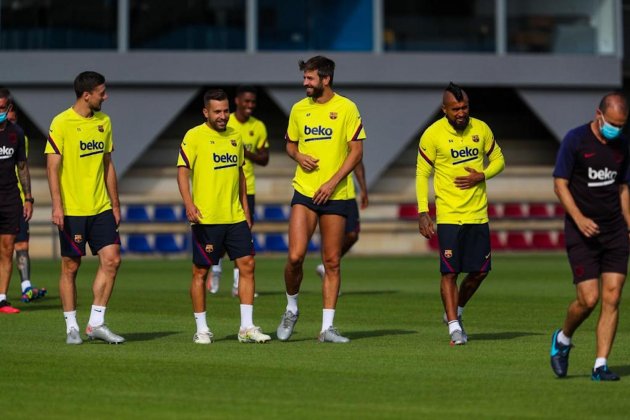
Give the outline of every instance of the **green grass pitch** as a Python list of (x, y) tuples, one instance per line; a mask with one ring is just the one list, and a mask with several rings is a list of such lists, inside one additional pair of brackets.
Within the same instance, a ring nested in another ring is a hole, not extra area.
[[(565, 256), (561, 254), (542, 255), (495, 255), (493, 271), (463, 314), (470, 340), (467, 346), (450, 347), (447, 329), (441, 322), (442, 315), (436, 257), (374, 258), (350, 257), (344, 260), (342, 291), (334, 324), (353, 341), (347, 345), (319, 344), (315, 338), (321, 325), (321, 296), (319, 279), (314, 272), (316, 256), (308, 256), (300, 299), (300, 318), (290, 342), (275, 341), (275, 331), (286, 303), (282, 275), (284, 259), (262, 255), (257, 258), (257, 288), (261, 295), (255, 301), (254, 319), (274, 340), (267, 345), (239, 344), (236, 338), (239, 322), (238, 301), (230, 296), (231, 264), (224, 262), (224, 277), (219, 295), (208, 297), (208, 320), (217, 342), (207, 346), (192, 344), (194, 324), (188, 290), (191, 270), (189, 260), (124, 260), (106, 317), (111, 328), (129, 340), (120, 346), (86, 342), (78, 347), (65, 345), (65, 329), (57, 288), (58, 261), (33, 261), (33, 283), (49, 288), (48, 297), (29, 304), (19, 303), (18, 276), (14, 273), (9, 297), (22, 312), (17, 315), (0, 315), (0, 408), (4, 418), (293, 418), (564, 418), (628, 418), (630, 414), (630, 305), (622, 301), (618, 335), (608, 364), (623, 377), (619, 383), (593, 383), (589, 377), (595, 355), (594, 330), (598, 309), (575, 335), (568, 379), (556, 380), (549, 366), (550, 333), (561, 324), (566, 308), (574, 293)], [(83, 328), (88, 321), (95, 259), (85, 259), (79, 275), (79, 323)]]

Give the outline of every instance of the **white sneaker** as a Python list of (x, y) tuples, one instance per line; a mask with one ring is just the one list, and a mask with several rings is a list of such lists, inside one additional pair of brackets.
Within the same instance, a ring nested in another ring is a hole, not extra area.
[(244, 343), (265, 343), (271, 340), (271, 336), (262, 333), (261, 328), (256, 326), (254, 326), (244, 329), (242, 328), (239, 330), (238, 337), (239, 342)]
[(220, 283), (221, 275), (214, 272), (211, 272), (207, 288), (209, 293), (214, 294), (218, 293)]
[(211, 344), (213, 340), (213, 334), (212, 332), (208, 330), (209, 331), (195, 333), (193, 337), (193, 342), (197, 344)]
[(318, 266), (317, 264), (316, 271), (317, 275), (319, 275), (322, 281), (324, 279), (325, 273), (325, 268), (323, 264), (319, 264)]

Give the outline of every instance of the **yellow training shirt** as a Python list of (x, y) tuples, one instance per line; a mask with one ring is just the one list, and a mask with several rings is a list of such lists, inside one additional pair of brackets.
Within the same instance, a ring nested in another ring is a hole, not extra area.
[(95, 112), (92, 117), (85, 118), (70, 108), (55, 117), (51, 123), (48, 139), (45, 150), (45, 154), (58, 154), (62, 156), (59, 172), (61, 195), (64, 213), (68, 216), (89, 216), (98, 214), (111, 208), (111, 203), (106, 187), (103, 159), (105, 153), (111, 153), (114, 149), (113, 144), (110, 118), (102, 112)]
[[(492, 131), (483, 121), (471, 117), (468, 125), (463, 132), (457, 132), (444, 116), (427, 128), (420, 139), (417, 159), (416, 186), (419, 212), (428, 212), (428, 177), (434, 169), (434, 185), (438, 224), (480, 224), (488, 222), (486, 186), (485, 181), (469, 189), (461, 189), (455, 186), (455, 177), (468, 175), (466, 167), (472, 168), (479, 172), (484, 172), (486, 180), (492, 178), (504, 169), (504, 159), (500, 148), (494, 139)], [(489, 166), (484, 169), (484, 156), (488, 156)]]
[[(349, 141), (364, 140), (366, 136), (358, 109), (354, 103), (341, 95), (336, 94), (327, 102), (321, 105), (310, 98), (306, 98), (296, 103), (291, 110), (286, 137), (287, 141), (297, 142), (299, 152), (319, 159), (318, 168), (308, 173), (298, 164), (293, 182), (294, 189), (307, 197), (313, 197), (316, 191), (339, 170), (349, 153)], [(330, 199), (335, 200), (346, 200), (351, 198), (347, 182), (342, 181), (337, 186)]]
[(189, 130), (181, 143), (177, 166), (182, 166), (191, 169), (193, 203), (201, 212), (200, 224), (235, 224), (246, 220), (239, 196), (239, 169), (244, 163), (243, 146), (240, 133), (229, 127), (223, 132), (218, 132), (204, 123)]
[[(249, 152), (254, 153), (257, 149), (269, 148), (269, 144), (267, 138), (267, 132), (265, 124), (261, 121), (251, 116), (243, 124), (238, 120), (234, 113), (229, 117), (228, 126), (240, 132), (244, 148)], [(247, 195), (255, 195), (255, 184), (254, 163), (245, 157), (243, 169), (246, 178), (247, 188)]]

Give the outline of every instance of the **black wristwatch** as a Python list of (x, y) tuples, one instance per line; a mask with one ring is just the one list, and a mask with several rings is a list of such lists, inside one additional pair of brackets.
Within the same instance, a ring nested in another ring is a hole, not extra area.
[(34, 204), (34, 200), (35, 202), (34, 198), (30, 197), (32, 198), (25, 198), (24, 201), (27, 202), (31, 202), (29, 203)]

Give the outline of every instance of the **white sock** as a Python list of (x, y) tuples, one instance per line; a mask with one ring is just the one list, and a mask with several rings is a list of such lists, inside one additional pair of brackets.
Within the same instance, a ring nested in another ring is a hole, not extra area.
[(460, 331), (462, 330), (458, 320), (448, 321), (449, 334), (451, 334), (455, 331)]
[(0, 302), (2, 301), (6, 301), (7, 299), (6, 294), (0, 294)]
[(288, 293), (286, 294), (287, 298), (287, 303), (286, 310), (292, 312), (293, 314), (297, 314), (298, 312), (298, 296), (299, 292), (294, 295), (289, 295)]
[(75, 311), (63, 312), (64, 317), (66, 324), (66, 332), (69, 333), (72, 327), (73, 328), (79, 332), (79, 328), (76, 317), (76, 309)]
[(321, 332), (322, 330), (322, 332), (333, 326), (333, 324), (335, 313), (335, 309), (323, 309), (322, 326)]
[(597, 357), (595, 361), (594, 369), (596, 369), (600, 367), (608, 365), (607, 364), (607, 358)]
[(22, 292), (23, 294), (28, 288), (32, 287), (30, 280), (25, 280), (21, 282), (21, 286)]
[(563, 332), (562, 329), (557, 336), (557, 341), (561, 344), (566, 346), (571, 344), (571, 337), (567, 337)]
[(238, 268), (234, 268), (233, 277), (233, 288), (237, 288), (238, 290), (239, 285), (239, 281), (240, 273)]
[(206, 312), (202, 312), (200, 313), (194, 313), (195, 323), (196, 321), (197, 331), (198, 333), (203, 332), (208, 332), (209, 330), (206, 319)]
[(253, 305), (242, 304), (240, 305), (241, 321), (241, 329), (245, 329), (249, 328), (253, 326)]
[(217, 265), (213, 265), (211, 269), (213, 274), (216, 275), (221, 276), (222, 272), (221, 260), (220, 258)]
[(92, 304), (90, 316), (88, 323), (89, 326), (95, 327), (104, 324), (104, 318), (106, 310), (106, 307), (93, 305)]
[(464, 311), (464, 307), (462, 307), (458, 306), (457, 309), (457, 316), (460, 317), (461, 317)]

